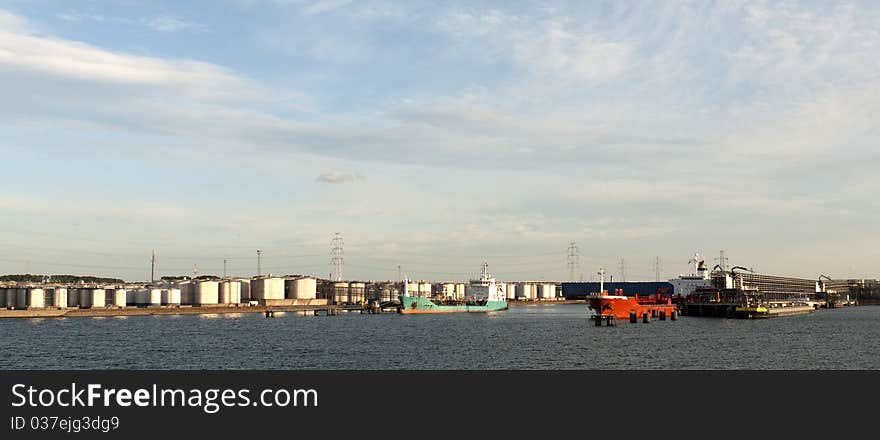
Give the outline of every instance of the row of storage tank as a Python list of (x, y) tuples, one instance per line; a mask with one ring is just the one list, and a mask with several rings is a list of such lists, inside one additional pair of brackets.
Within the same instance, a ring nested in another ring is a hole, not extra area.
[[(0, 287), (0, 305), (5, 300), (6, 308), (76, 308), (141, 306), (216, 305), (247, 303), (251, 301), (263, 302), (275, 300), (311, 300), (319, 297), (335, 304), (355, 304), (377, 299), (381, 301), (394, 301), (402, 292), (403, 286), (399, 283), (331, 282), (322, 283), (319, 291), (316, 278), (306, 277), (291, 278), (271, 277), (248, 279), (206, 280), (186, 280), (169, 286), (128, 288), (112, 287), (95, 287), (91, 288), (54, 286), (46, 287)], [(547, 300), (557, 298), (557, 285), (552, 283), (498, 283), (497, 287), (510, 300)], [(436, 297), (461, 300), (465, 297), (465, 283), (454, 283), (409, 282), (407, 286), (408, 293), (413, 296)]]
[[(371, 300), (392, 301), (402, 294), (402, 283), (372, 283), (339, 281), (322, 285), (320, 291), (321, 297), (332, 301), (337, 304), (352, 303), (360, 303)], [(556, 283), (498, 283), (497, 288), (504, 293), (508, 300), (545, 300), (556, 299), (558, 290)], [(462, 283), (447, 283), (409, 282), (406, 287), (407, 293), (411, 296), (418, 296), (460, 300), (465, 298), (465, 291), (466, 285)]]
[(253, 300), (316, 299), (316, 279), (308, 277), (292, 278), (266, 278), (227, 280), (208, 280), (186, 281), (163, 287), (151, 287), (130, 289), (113, 287), (96, 287), (92, 288), (55, 286), (45, 287), (0, 287), (0, 299), (7, 308), (23, 309), (32, 308), (79, 308), (140, 306), (217, 305), (246, 303)]

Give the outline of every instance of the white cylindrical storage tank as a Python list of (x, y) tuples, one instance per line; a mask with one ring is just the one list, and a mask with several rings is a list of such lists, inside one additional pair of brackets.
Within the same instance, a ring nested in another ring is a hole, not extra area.
[(317, 282), (315, 278), (307, 277), (301, 277), (293, 280), (292, 289), (292, 299), (315, 299), (317, 296)]
[(419, 283), (417, 282), (408, 282), (407, 284), (406, 282), (406, 287), (407, 295), (411, 297), (418, 297), (419, 295)]
[(555, 284), (551, 284), (551, 297), (552, 299), (556, 299), (557, 295), (557, 287)]
[(527, 300), (531, 299), (533, 294), (532, 290), (534, 285), (526, 283), (517, 285), (515, 290), (516, 294), (516, 300)]
[(106, 306), (106, 293), (105, 289), (99, 289), (91, 289), (91, 293), (90, 298), (91, 296), (91, 308), (98, 308)]
[(349, 292), (348, 299), (349, 303), (355, 304), (362, 303), (365, 297), (365, 283), (361, 282), (349, 282)]
[(27, 298), (27, 308), (45, 308), (45, 291), (40, 288), (34, 288), (28, 289)]
[(346, 282), (333, 282), (333, 300), (334, 304), (345, 304), (348, 300), (348, 292), (349, 284)]
[(218, 302), (221, 304), (229, 304), (229, 300), (231, 295), (231, 287), (228, 281), (224, 281), (219, 283), (218, 290)]
[(453, 283), (443, 283), (442, 286), (442, 296), (445, 298), (454, 298), (455, 296), (455, 284)]
[(419, 296), (424, 297), (431, 297), (432, 295), (432, 287), (431, 283), (425, 282), (421, 282), (418, 284), (418, 288)]
[(230, 293), (229, 304), (238, 304), (242, 302), (241, 297), (241, 288), (242, 282), (235, 280), (229, 281), (230, 289)]
[(166, 289), (162, 289), (161, 291), (161, 295), (160, 302), (161, 300), (161, 305), (168, 305), (170, 297), (170, 290)]
[(550, 285), (541, 283), (535, 285), (536, 290), (535, 297), (537, 299), (548, 299), (550, 294)]
[(162, 289), (156, 288), (151, 288), (149, 291), (149, 297), (148, 302), (149, 300), (148, 306), (157, 307), (161, 305), (162, 301), (161, 302), (162, 294)]
[(55, 307), (62, 308), (66, 308), (68, 304), (68, 289), (65, 287), (55, 287), (54, 290), (53, 300), (51, 305)]
[(126, 293), (125, 302), (127, 306), (137, 306), (137, 290), (127, 290)]
[(506, 286), (505, 294), (505, 298), (508, 300), (514, 300), (516, 297), (516, 284), (512, 283), (507, 283)]
[(456, 299), (460, 300), (464, 299), (465, 295), (465, 284), (463, 283), (457, 283), (456, 286)]
[(219, 296), (219, 283), (216, 281), (199, 281), (195, 286), (195, 297), (193, 303), (195, 305), (213, 305), (218, 304)]
[(250, 284), (250, 295), (252, 300), (279, 300), (284, 299), (284, 279), (276, 277), (270, 278), (257, 278), (252, 280)]
[(127, 303), (127, 293), (126, 289), (114, 289), (112, 299), (111, 305), (117, 307), (126, 307)]
[(180, 306), (181, 302), (181, 289), (176, 288), (168, 289), (168, 300), (167, 304), (173, 306)]
[(219, 288), (219, 298), (218, 300), (220, 304), (237, 304), (241, 302), (241, 283), (236, 280), (228, 280), (220, 283)]

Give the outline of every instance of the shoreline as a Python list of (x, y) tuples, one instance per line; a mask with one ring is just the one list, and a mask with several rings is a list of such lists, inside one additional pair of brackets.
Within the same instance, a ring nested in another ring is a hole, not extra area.
[[(18, 310), (0, 309), (0, 319), (57, 318), (137, 316), (218, 314), (243, 313), (287, 312), (296, 313), (326, 313), (331, 307), (334, 311), (359, 312), (367, 308), (355, 305), (340, 306), (324, 305), (252, 306), (248, 305), (238, 305), (236, 306), (186, 306), (172, 307), (168, 306), (84, 309), (75, 308), (57, 309), (34, 309)], [(522, 306), (534, 306), (564, 304), (584, 304), (585, 300), (560, 300), (546, 301), (536, 300), (534, 301), (512, 301), (508, 302), (509, 307)]]

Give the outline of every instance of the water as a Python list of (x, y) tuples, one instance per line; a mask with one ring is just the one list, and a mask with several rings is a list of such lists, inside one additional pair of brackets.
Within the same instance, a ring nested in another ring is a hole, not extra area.
[(0, 369), (470, 369), (478, 370), (497, 369), (880, 369), (880, 307), (868, 306), (821, 310), (809, 315), (759, 320), (682, 317), (679, 321), (653, 321), (648, 324), (619, 323), (613, 327), (594, 327), (584, 304), (515, 306), (498, 313), (407, 316), (395, 314), (372, 315), (344, 314), (333, 317), (284, 314), (268, 320), (262, 314), (150, 316), (89, 318), (0, 319)]

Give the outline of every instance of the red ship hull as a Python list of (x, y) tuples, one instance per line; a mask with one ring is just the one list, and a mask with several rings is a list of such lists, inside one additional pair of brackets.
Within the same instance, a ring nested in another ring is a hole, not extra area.
[(596, 317), (603, 318), (628, 319), (633, 316), (637, 319), (642, 319), (646, 316), (652, 318), (662, 315), (675, 319), (679, 314), (677, 305), (673, 304), (670, 298), (657, 295), (647, 297), (615, 295), (604, 294), (589, 296), (589, 308), (595, 313)]

